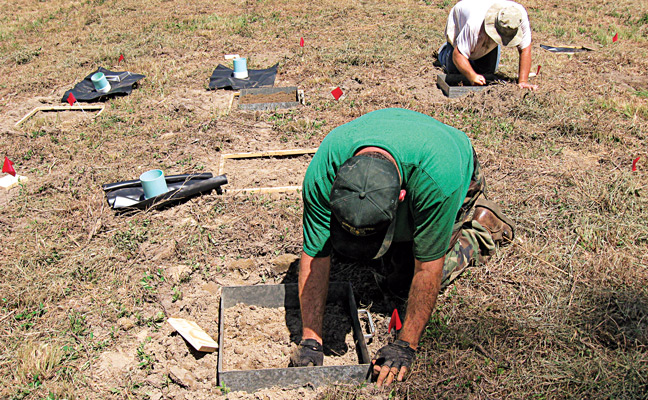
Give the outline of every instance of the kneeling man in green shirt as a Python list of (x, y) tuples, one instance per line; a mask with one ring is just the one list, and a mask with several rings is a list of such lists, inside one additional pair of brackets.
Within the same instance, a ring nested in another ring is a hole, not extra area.
[(290, 360), (293, 366), (315, 366), (323, 363), (322, 330), (332, 251), (353, 259), (376, 259), (382, 257), (396, 271), (386, 279), (389, 284), (409, 286), (407, 310), (404, 322), (396, 340), (380, 349), (372, 360), (372, 371), (378, 386), (389, 385), (395, 379), (403, 381), (413, 361), (421, 334), (430, 317), (440, 289), (457, 277), (469, 265), (485, 261), (498, 245), (510, 243), (513, 238), (513, 222), (504, 216), (496, 204), (482, 197), (485, 186), (478, 162), (469, 139), (464, 133), (423, 114), (403, 109), (385, 109), (372, 112), (335, 129), (326, 136), (309, 166), (303, 183), (303, 251), (300, 263), (298, 283), (302, 322), (302, 341)]

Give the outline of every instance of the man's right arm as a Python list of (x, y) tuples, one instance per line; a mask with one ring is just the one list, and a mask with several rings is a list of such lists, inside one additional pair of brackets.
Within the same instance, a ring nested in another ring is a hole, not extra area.
[(302, 340), (309, 339), (314, 339), (321, 344), (323, 343), (322, 334), (323, 318), (324, 314), (328, 289), (330, 269), (330, 256), (324, 257), (312, 257), (302, 251), (299, 270), (298, 288), (301, 311), (302, 323)]
[(481, 86), (485, 85), (486, 83), (484, 76), (476, 73), (472, 67), (467, 57), (460, 52), (457, 47), (455, 47), (452, 55), (454, 64), (461, 73), (470, 81), (472, 85)]
[(518, 85), (520, 88), (533, 90), (537, 90), (538, 86), (529, 83), (528, 80), (531, 64), (531, 47), (530, 45), (523, 49), (519, 49), (519, 64)]

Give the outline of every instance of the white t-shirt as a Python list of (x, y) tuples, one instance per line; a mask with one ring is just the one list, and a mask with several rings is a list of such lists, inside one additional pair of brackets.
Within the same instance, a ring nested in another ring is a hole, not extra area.
[(523, 6), (512, 1), (490, 0), (461, 0), (451, 9), (446, 26), (446, 40), (462, 54), (471, 60), (476, 60), (484, 56), (497, 47), (497, 43), (490, 38), (482, 28), (485, 17), (488, 10), (492, 5), (499, 2), (508, 3), (519, 8), (522, 14), (522, 22), (520, 28), (523, 34), (522, 42), (516, 47), (523, 49), (531, 45), (531, 30), (527, 12)]

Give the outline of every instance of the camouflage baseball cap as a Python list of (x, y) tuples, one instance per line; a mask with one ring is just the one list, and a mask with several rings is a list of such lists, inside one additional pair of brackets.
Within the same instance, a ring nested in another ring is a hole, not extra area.
[(358, 259), (369, 259), (381, 257), (390, 246), (393, 237), (400, 190), (400, 180), (398, 170), (392, 162), (363, 155), (358, 155), (347, 160), (339, 169), (332, 187), (330, 196), (331, 218), (331, 244), (337, 252), (347, 257)]

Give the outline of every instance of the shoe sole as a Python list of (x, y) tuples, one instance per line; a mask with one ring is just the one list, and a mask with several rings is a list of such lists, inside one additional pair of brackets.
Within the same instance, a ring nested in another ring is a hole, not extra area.
[(483, 207), (489, 210), (494, 213), (497, 217), (509, 226), (511, 230), (512, 237), (510, 241), (512, 242), (515, 237), (515, 229), (514, 222), (509, 218), (504, 215), (500, 207), (493, 201), (481, 198), (476, 201), (474, 208), (475, 207)]

